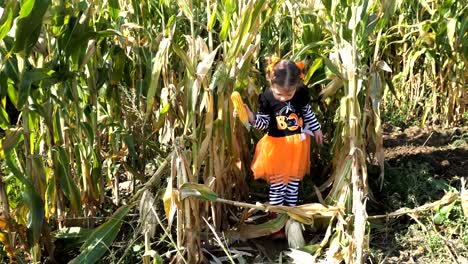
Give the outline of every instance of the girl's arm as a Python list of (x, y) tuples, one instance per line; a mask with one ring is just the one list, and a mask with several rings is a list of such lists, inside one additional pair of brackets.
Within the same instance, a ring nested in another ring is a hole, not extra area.
[(311, 104), (307, 104), (302, 108), (304, 115), (304, 128), (313, 132), (317, 144), (321, 145), (323, 142), (323, 135), (321, 130), (321, 126), (318, 121), (315, 115), (312, 111), (310, 105)]
[(251, 125), (255, 128), (261, 130), (267, 129), (269, 126), (270, 118), (268, 114), (259, 113), (255, 114), (253, 113), (247, 105), (244, 105), (248, 114), (248, 118)]

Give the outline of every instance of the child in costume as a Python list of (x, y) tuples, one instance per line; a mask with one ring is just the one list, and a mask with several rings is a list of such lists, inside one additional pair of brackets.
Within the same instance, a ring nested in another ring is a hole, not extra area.
[(255, 128), (262, 130), (268, 129), (268, 133), (257, 143), (254, 157), (251, 166), (255, 179), (264, 179), (270, 183), (269, 194), (269, 201), (271, 205), (277, 205), (296, 206), (298, 199), (299, 182), (309, 172), (310, 152), (310, 136), (313, 135), (317, 144), (321, 145), (323, 140), (321, 127), (311, 109), (308, 92), (302, 81), (304, 66), (302, 62), (298, 63), (273, 57), (270, 62), (266, 72), (270, 87), (259, 96), (257, 113), (255, 114), (245, 105), (250, 124)]

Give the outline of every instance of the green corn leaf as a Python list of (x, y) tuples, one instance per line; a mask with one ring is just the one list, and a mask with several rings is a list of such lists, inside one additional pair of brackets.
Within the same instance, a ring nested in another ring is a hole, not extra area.
[(129, 134), (125, 134), (124, 137), (124, 141), (125, 143), (128, 147), (128, 151), (133, 160), (138, 160), (138, 154), (135, 147), (135, 143), (133, 135)]
[(39, 195), (31, 182), (20, 169), (17, 165), (17, 157), (12, 151), (8, 151), (5, 156), (5, 162), (7, 166), (14, 176), (23, 183), (25, 187), (23, 194), (23, 198), (27, 207), (29, 211), (27, 217), (27, 234), (28, 244), (36, 246), (39, 241), (43, 223), (44, 217), (44, 210), (41, 197)]
[(61, 125), (60, 119), (61, 115), (61, 112), (56, 110), (54, 114), (53, 115), (53, 121), (52, 119), (53, 125), (53, 140), (57, 145), (61, 145), (64, 140)]
[(95, 263), (102, 258), (108, 250), (111, 245), (117, 236), (120, 230), (124, 218), (132, 207), (128, 205), (126, 205), (121, 207), (104, 223), (95, 229), (89, 236), (81, 248), (81, 253), (75, 258), (68, 263), (73, 264), (91, 264)]
[(309, 83), (308, 82), (316, 71), (323, 66), (323, 58), (319, 57), (320, 58), (315, 59), (311, 66), (307, 72), (307, 73), (304, 79), (305, 83)]
[(218, 87), (223, 87), (227, 77), (228, 72), (227, 74), (226, 65), (223, 63), (219, 63), (221, 64), (218, 64), (217, 68), (214, 73), (211, 79), (210, 86), (209, 84), (209, 89), (214, 92), (214, 90)]
[(181, 200), (192, 196), (200, 198), (207, 201), (215, 201), (218, 197), (216, 193), (211, 190), (208, 186), (202, 184), (188, 183), (184, 183), (180, 188), (180, 194)]
[(71, 209), (75, 212), (80, 212), (81, 208), (81, 198), (79, 189), (72, 177), (70, 165), (70, 161), (66, 152), (62, 147), (56, 147), (58, 164), (58, 171), (57, 175), (59, 180), (60, 186), (65, 196), (70, 202)]
[(160, 42), (159, 49), (154, 59), (151, 75), (151, 81), (149, 89), (147, 94), (146, 117), (147, 119), (151, 115), (154, 103), (154, 98), (158, 91), (160, 74), (165, 60), (166, 55), (171, 45), (171, 42), (169, 38), (165, 38)]
[(227, 36), (231, 20), (232, 16), (232, 13), (228, 13), (224, 15), (224, 17), (221, 30), (219, 37), (221, 41), (225, 41), (227, 38)]
[(20, 52), (25, 51), (27, 56), (32, 48), (36, 43), (39, 37), (40, 30), (42, 26), (43, 17), (49, 6), (51, 2), (50, 0), (27, 0), (22, 3), (20, 12), (20, 16), (17, 22), (15, 37), (15, 43), (13, 48), (13, 52)]
[(184, 63), (186, 68), (192, 76), (195, 74), (195, 70), (190, 58), (189, 57), (186, 52), (181, 49), (176, 43), (173, 43), (173, 45), (171, 45), (172, 49), (177, 55)]
[(10, 151), (14, 149), (23, 138), (23, 129), (21, 128), (19, 129), (12, 129), (6, 130), (6, 134), (2, 141), (1, 140), (0, 150), (1, 154), (6, 156), (9, 155)]
[(0, 104), (0, 128), (4, 130), (5, 130), (9, 127), (10, 123), (9, 115), (8, 114), (4, 108), (2, 104)]
[(27, 0), (22, 3), (20, 13), (19, 18), (24, 18), (30, 15), (31, 12), (33, 8), (36, 1), (34, 0)]
[(43, 224), (44, 218), (44, 209), (41, 198), (32, 185), (29, 184), (25, 186), (25, 190), (23, 194), (23, 197), (29, 210), (27, 218), (27, 228), (28, 242), (32, 245), (37, 245), (39, 242)]
[(186, 0), (177, 0), (177, 3), (184, 14), (189, 20), (192, 20), (193, 18), (193, 14), (190, 7), (187, 2)]
[(15, 6), (17, 2), (15, 1), (10, 1), (10, 2), (6, 8), (5, 8), (4, 12), (6, 12), (6, 17), (4, 20), (3, 17), (0, 21), (0, 41), (7, 35), (10, 30), (11, 29), (14, 16), (14, 6)]
[(111, 16), (115, 19), (117, 19), (119, 15), (120, 10), (119, 1), (117, 0), (109, 0), (109, 3), (108, 3), (110, 11)]
[(33, 69), (25, 72), (22, 77), (19, 85), (18, 100), (17, 106), (19, 110), (20, 109), (24, 106), (30, 93), (31, 84), (39, 82), (48, 79), (52, 78), (51, 77), (52, 71), (51, 73), (48, 69), (38, 68), (37, 69)]
[(211, 15), (209, 19), (209, 21), (207, 25), (207, 28), (209, 32), (211, 32), (215, 24), (216, 20), (217, 1), (214, 2), (213, 10), (211, 11)]
[(17, 107), (18, 97), (18, 92), (12, 84), (8, 84), (7, 93), (10, 99), (10, 100), (15, 107), (15, 108), (19, 108)]
[(224, 0), (223, 2), (225, 9), (226, 12), (231, 13), (235, 12), (236, 10), (236, 2), (238, 1), (232, 0)]
[(228, 237), (238, 237), (244, 239), (250, 239), (265, 236), (273, 233), (278, 231), (285, 226), (288, 219), (288, 214), (279, 214), (276, 218), (266, 222), (258, 225), (248, 224), (244, 224), (237, 226), (236, 230), (228, 231), (227, 234)]
[(84, 131), (89, 142), (94, 142), (94, 135), (92, 127), (91, 127), (90, 123), (86, 122), (82, 122), (81, 121), (80, 126), (83, 132)]
[(335, 75), (339, 77), (341, 77), (341, 74), (337, 66), (331, 61), (327, 58), (323, 56), (322, 57), (323, 61), (324, 61), (327, 68)]
[(92, 193), (94, 199), (99, 200), (99, 192), (100, 182), (102, 170), (101, 163), (99, 162), (99, 158), (96, 152), (96, 149), (93, 149), (92, 152), (93, 158), (92, 171), (91, 176), (92, 174), (92, 182), (93, 188), (91, 189), (96, 190), (96, 191)]

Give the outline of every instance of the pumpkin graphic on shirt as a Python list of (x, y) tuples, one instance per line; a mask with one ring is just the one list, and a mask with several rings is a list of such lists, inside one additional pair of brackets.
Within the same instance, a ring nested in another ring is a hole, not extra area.
[(290, 102), (286, 102), (286, 105), (280, 109), (281, 110), (276, 113), (276, 120), (277, 126), (279, 130), (284, 130), (288, 129), (290, 131), (295, 131), (303, 126), (303, 119), (296, 114), (295, 111), (294, 107)]

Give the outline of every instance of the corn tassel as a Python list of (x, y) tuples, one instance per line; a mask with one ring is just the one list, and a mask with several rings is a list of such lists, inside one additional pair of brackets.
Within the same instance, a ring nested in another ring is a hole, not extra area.
[(231, 99), (233, 103), (234, 107), (237, 112), (239, 120), (248, 128), (250, 127), (250, 124), (248, 119), (248, 115), (243, 102), (240, 94), (236, 91), (234, 91), (231, 95)]

